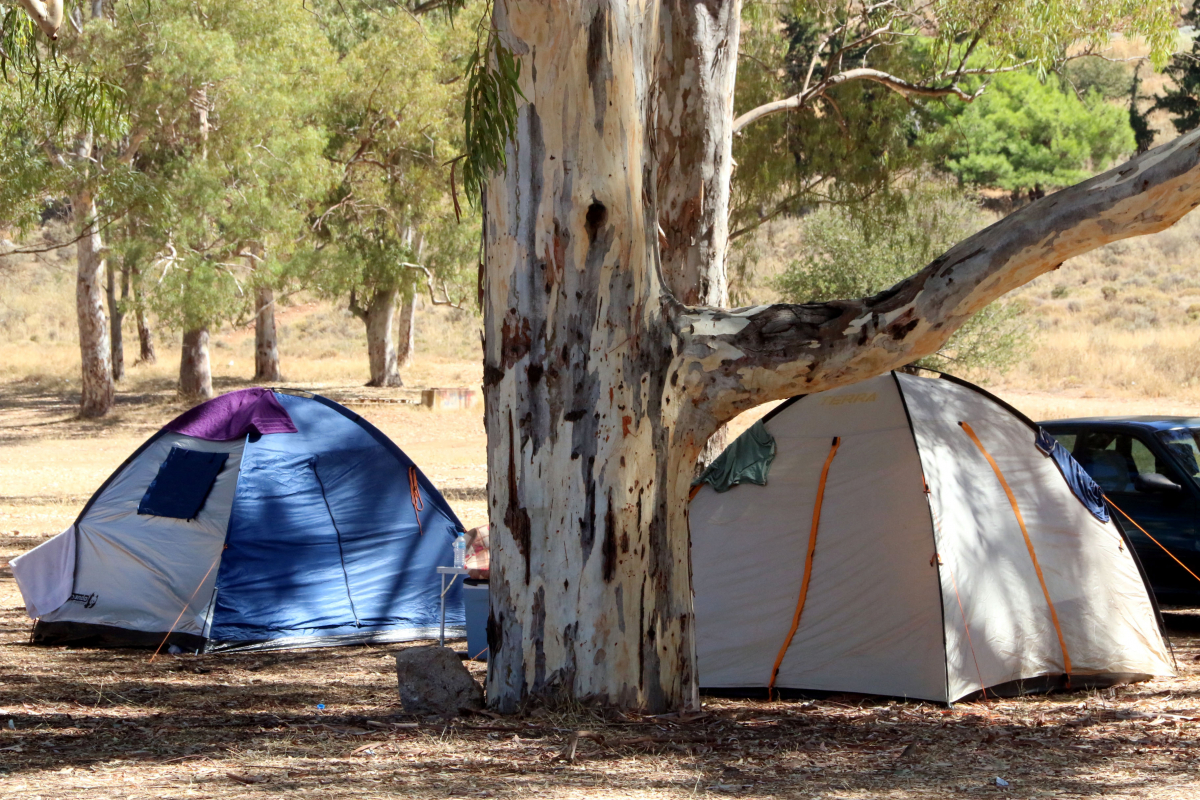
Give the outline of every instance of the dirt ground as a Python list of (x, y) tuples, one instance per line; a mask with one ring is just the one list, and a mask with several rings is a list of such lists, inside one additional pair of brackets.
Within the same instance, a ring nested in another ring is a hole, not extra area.
[[(76, 399), (58, 386), (19, 381), (0, 384), (0, 797), (39, 798), (472, 797), (789, 797), (855, 800), (1004, 796), (1026, 798), (1200, 798), (1197, 753), (1200, 712), (1200, 611), (1168, 614), (1180, 676), (1110, 691), (940, 706), (844, 696), (808, 701), (769, 702), (706, 698), (703, 713), (689, 718), (603, 715), (580, 707), (519, 717), (476, 716), (445, 721), (403, 715), (393, 679), (395, 645), (265, 653), (164, 656), (151, 663), (145, 651), (34, 648), (27, 644), (30, 625), (6, 562), (69, 525), (91, 492), (148, 435), (183, 409), (167, 386), (121, 397), (115, 413), (102, 423), (75, 420)], [(396, 401), (416, 398), (417, 389), (379, 392), (336, 381), (319, 390), (350, 406), (390, 435), (441, 487), (467, 526), (486, 521), (484, 436), (480, 411), (434, 413)], [(999, 392), (1034, 417), (1163, 411), (1162, 407), (1062, 393), (1012, 392)], [(1170, 411), (1200, 415), (1200, 409), (1184, 403)], [(219, 390), (245, 385), (229, 380)], [(484, 666), (470, 664), (481, 680)]]

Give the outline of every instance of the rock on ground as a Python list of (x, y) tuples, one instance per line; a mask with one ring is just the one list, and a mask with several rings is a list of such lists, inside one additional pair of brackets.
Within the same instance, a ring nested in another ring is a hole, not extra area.
[(456, 653), (449, 648), (434, 646), (422, 646), (402, 650), (396, 654), (398, 684), (401, 701), (406, 714), (452, 716), (461, 712), (483, 708), (484, 697), (483, 688), (471, 675)]

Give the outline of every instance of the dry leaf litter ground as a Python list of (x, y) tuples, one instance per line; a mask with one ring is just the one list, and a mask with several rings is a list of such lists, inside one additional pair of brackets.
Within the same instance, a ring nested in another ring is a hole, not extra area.
[[(39, 798), (472, 797), (660, 797), (945, 798), (1003, 796), (1027, 798), (1200, 798), (1196, 740), (1200, 726), (1200, 613), (1169, 613), (1180, 677), (1111, 691), (940, 706), (851, 696), (780, 702), (706, 698), (703, 713), (682, 718), (605, 715), (578, 707), (502, 719), (479, 715), (447, 721), (406, 716), (398, 705), (392, 646), (240, 654), (160, 656), (153, 664), (145, 651), (39, 648), (27, 645), (30, 625), (6, 562), (67, 526), (95, 487), (150, 433), (183, 408), (165, 383), (122, 394), (114, 417), (100, 423), (74, 420), (74, 398), (59, 385), (0, 382), (0, 620), (0, 797)], [(479, 410), (437, 414), (394, 401), (416, 397), (417, 388), (388, 392), (367, 390), (344, 378), (320, 384), (320, 391), (349, 404), (395, 439), (443, 487), (466, 525), (484, 522), (485, 450)], [(1110, 412), (1139, 401), (1013, 393), (1005, 396), (1037, 416), (1066, 402), (1074, 413)], [(445, 385), (473, 364), (437, 360), (416, 365), (427, 384)], [(221, 389), (245, 385), (229, 377)], [(469, 664), (482, 680), (483, 664)]]

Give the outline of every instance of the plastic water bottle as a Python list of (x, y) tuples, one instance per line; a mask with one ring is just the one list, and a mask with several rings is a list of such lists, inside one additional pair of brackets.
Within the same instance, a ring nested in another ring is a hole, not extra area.
[(465, 565), (466, 551), (467, 544), (465, 534), (460, 533), (453, 543), (454, 559), (454, 568), (464, 568)]

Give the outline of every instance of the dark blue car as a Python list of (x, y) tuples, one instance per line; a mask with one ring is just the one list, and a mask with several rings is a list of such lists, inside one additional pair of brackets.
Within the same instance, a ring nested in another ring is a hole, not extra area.
[[(1061, 443), (1097, 483), (1113, 505), (1123, 511), (1192, 571), (1200, 574), (1200, 418), (1175, 417), (1075, 418), (1042, 422), (1041, 426)], [(1113, 512), (1128, 534), (1160, 604), (1172, 605), (1200, 605), (1200, 582), (1118, 512)]]

